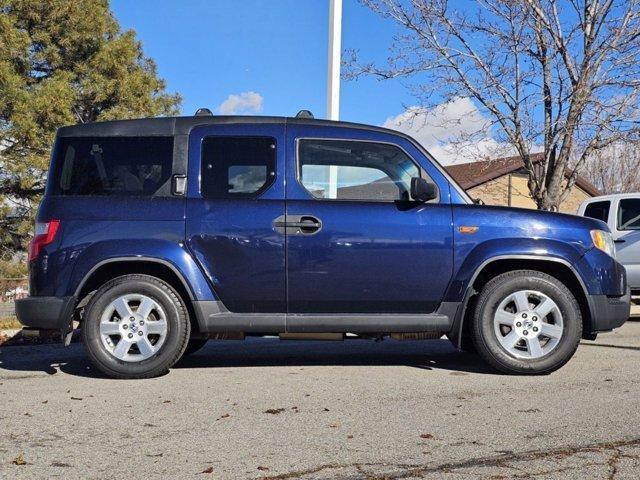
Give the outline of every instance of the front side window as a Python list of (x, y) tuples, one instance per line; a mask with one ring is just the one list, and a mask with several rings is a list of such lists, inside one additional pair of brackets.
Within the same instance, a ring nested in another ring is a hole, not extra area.
[(155, 137), (63, 137), (58, 139), (53, 157), (52, 195), (103, 196), (170, 196), (170, 180), (172, 172), (173, 154), (173, 137), (167, 136)]
[(271, 137), (232, 137), (216, 136), (203, 139), (202, 150), (201, 175), (201, 193), (204, 198), (220, 199), (231, 198), (255, 198), (265, 191), (273, 182), (275, 178), (276, 158), (276, 150), (275, 139)]
[(604, 221), (606, 223), (608, 219), (610, 207), (610, 201), (601, 201), (599, 202), (594, 202), (587, 205), (585, 209), (584, 216)]
[(619, 204), (618, 215), (618, 230), (640, 230), (640, 199), (622, 199)]
[(301, 184), (314, 198), (335, 200), (376, 201), (410, 201), (411, 178), (421, 176), (419, 168), (407, 154), (397, 146), (381, 143), (345, 140), (330, 140), (300, 139), (298, 147), (298, 173)]

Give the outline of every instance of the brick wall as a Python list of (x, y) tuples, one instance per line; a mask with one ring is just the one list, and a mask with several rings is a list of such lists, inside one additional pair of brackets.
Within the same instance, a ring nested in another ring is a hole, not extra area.
[[(536, 209), (536, 205), (530, 196), (527, 184), (527, 177), (522, 175), (512, 174), (500, 177), (468, 190), (469, 195), (473, 198), (477, 198), (483, 201), (488, 205), (509, 205), (509, 180), (511, 180), (511, 206), (515, 207)], [(591, 196), (575, 185), (566, 200), (560, 205), (560, 212), (566, 213), (575, 214), (580, 204), (585, 200)]]

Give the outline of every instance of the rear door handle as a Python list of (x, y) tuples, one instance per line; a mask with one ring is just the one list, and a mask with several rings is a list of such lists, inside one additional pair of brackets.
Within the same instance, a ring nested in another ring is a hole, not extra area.
[(304, 236), (313, 235), (319, 232), (322, 228), (322, 221), (312, 215), (290, 215), (288, 214), (277, 217), (273, 222), (274, 229), (279, 233), (290, 235), (302, 235)]

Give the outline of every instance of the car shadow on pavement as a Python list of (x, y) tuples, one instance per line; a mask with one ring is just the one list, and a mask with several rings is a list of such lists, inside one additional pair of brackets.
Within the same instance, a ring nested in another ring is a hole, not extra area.
[[(35, 345), (0, 347), (0, 380), (54, 375), (61, 371), (75, 376), (92, 377), (99, 378), (104, 376), (92, 366), (84, 350), (83, 346), (79, 343), (75, 343), (66, 348), (61, 344)], [(7, 374), (7, 372), (24, 372), (24, 375)]]
[[(469, 373), (500, 374), (484, 363), (478, 356), (458, 351), (447, 340), (407, 341), (386, 340), (381, 342), (370, 340), (348, 340), (341, 342), (313, 341), (281, 341), (275, 338), (250, 338), (244, 341), (211, 341), (199, 351), (182, 359), (175, 365), (173, 369), (267, 367), (315, 366), (404, 366), (426, 370), (449, 370), (454, 375), (464, 375)], [(76, 376), (99, 378), (105, 377), (91, 365), (81, 344), (76, 343), (67, 348), (57, 345), (0, 348), (0, 378), (16, 378), (15, 374), (8, 376), (2, 371), (25, 372), (25, 377), (40, 374), (53, 375), (59, 371)]]
[(457, 351), (447, 340), (405, 341), (386, 340), (382, 341), (367, 340), (323, 341), (281, 341), (277, 339), (267, 338), (265, 339), (248, 339), (243, 342), (233, 341), (210, 341), (203, 349), (181, 360), (175, 367), (180, 368), (235, 367), (319, 366), (386, 366), (393, 365), (413, 367), (427, 370), (444, 369), (461, 372), (478, 373), (495, 373), (477, 356)]
[(582, 342), (581, 345), (592, 347), (610, 348), (617, 349), (631, 350), (636, 351), (640, 351), (640, 347), (636, 346), (618, 345), (609, 344), (593, 343), (588, 343)]

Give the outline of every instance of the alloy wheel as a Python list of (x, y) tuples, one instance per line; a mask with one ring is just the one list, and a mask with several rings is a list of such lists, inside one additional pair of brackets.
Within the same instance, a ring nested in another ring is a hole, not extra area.
[(510, 294), (500, 302), (494, 315), (494, 331), (500, 344), (505, 351), (516, 358), (529, 359), (536, 359), (546, 356), (558, 346), (563, 335), (563, 322), (562, 315), (558, 306), (549, 296), (541, 292), (532, 290), (521, 290)]
[(139, 294), (128, 294), (119, 297), (112, 301), (103, 312), (99, 328), (102, 344), (111, 355), (125, 362), (140, 362), (153, 356), (162, 346), (167, 336), (168, 323), (166, 315), (159, 303), (147, 296)]

